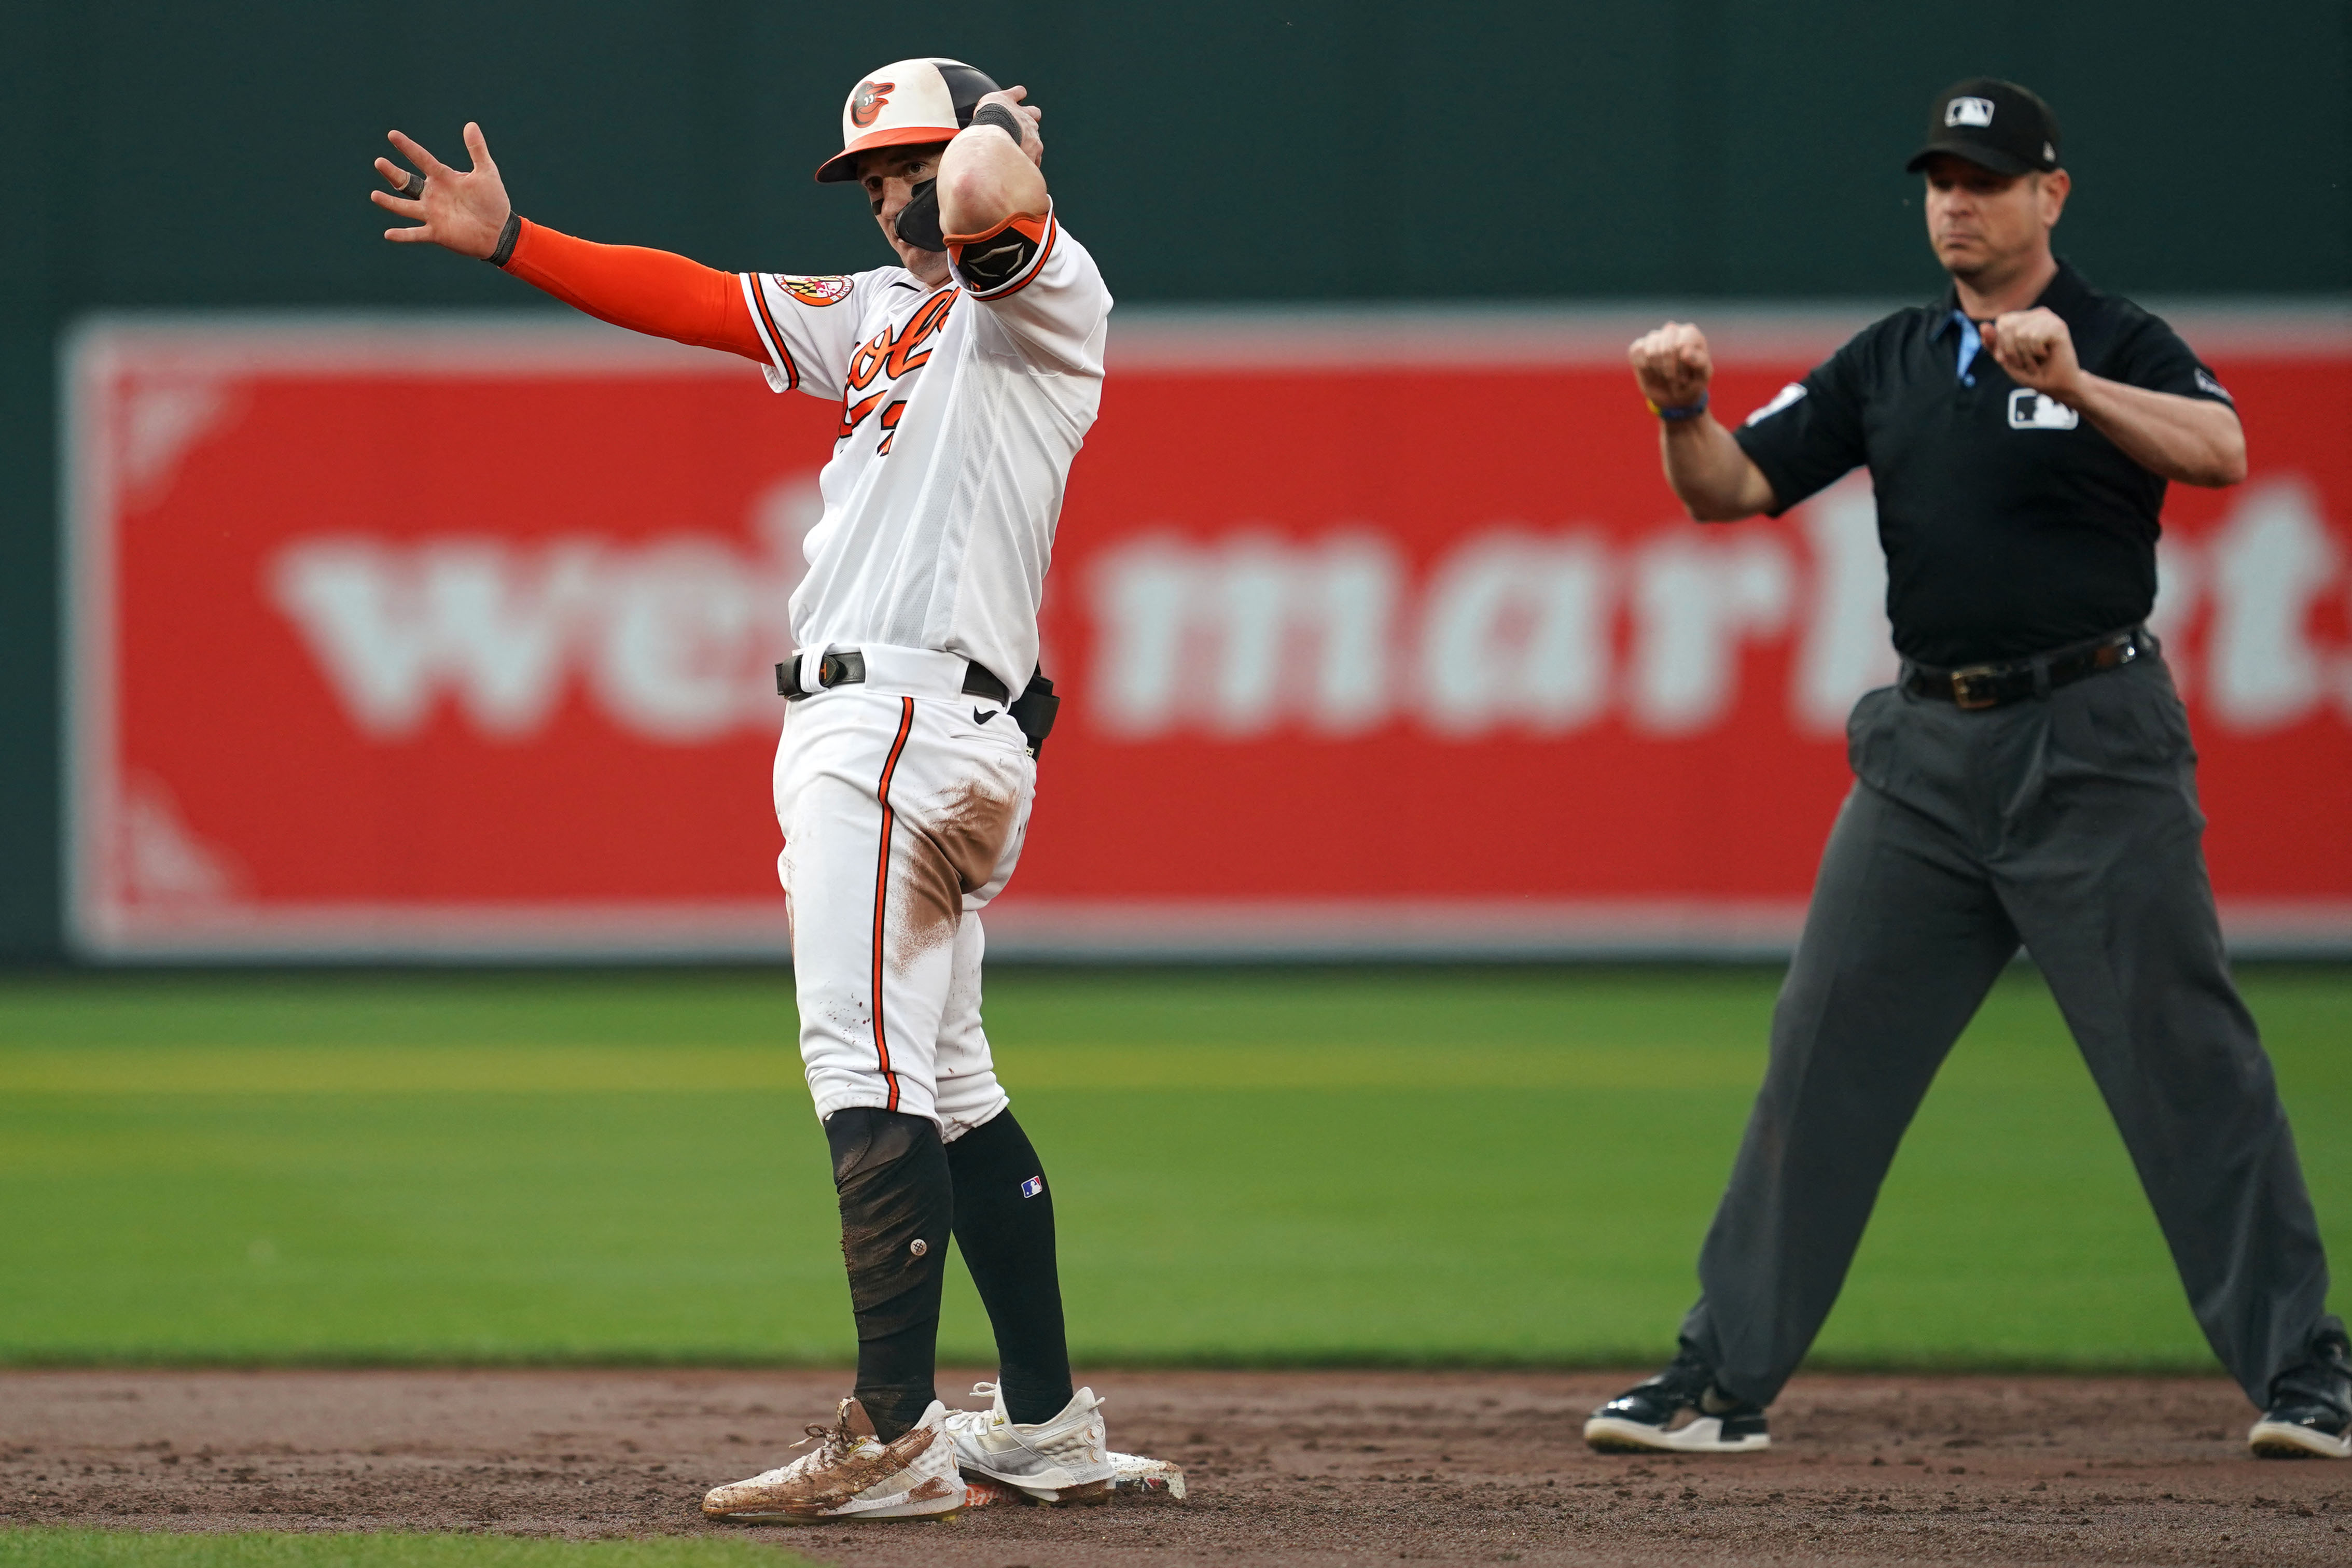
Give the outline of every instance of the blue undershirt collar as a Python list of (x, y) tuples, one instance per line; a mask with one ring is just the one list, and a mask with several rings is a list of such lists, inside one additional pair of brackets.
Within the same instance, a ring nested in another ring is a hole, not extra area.
[(1974, 385), (1973, 377), (1969, 373), (1971, 363), (1982, 347), (1981, 335), (1977, 323), (1959, 309), (1955, 308), (1951, 314), (1959, 329), (1956, 371), (1957, 378), (1962, 384)]

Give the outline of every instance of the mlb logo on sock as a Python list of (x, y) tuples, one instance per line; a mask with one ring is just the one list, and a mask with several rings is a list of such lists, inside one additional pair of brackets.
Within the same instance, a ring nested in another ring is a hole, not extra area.
[(1045, 1185), (1041, 1175), (1028, 1178), (1020, 1184), (1020, 1192), (1024, 1198), (1036, 1197), (1044, 1191)]

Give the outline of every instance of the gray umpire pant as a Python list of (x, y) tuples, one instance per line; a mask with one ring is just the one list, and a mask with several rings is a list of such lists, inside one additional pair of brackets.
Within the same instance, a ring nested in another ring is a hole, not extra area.
[(1802, 936), (1774, 1013), (1769, 1068), (1698, 1266), (1703, 1293), (1681, 1332), (1728, 1393), (1765, 1405), (1775, 1397), (1805, 1354), (1837, 1296), (1896, 1146), (1945, 1056), (2021, 942), (2042, 971), (2126, 1143), (2209, 1343), (2257, 1406), (2267, 1406), (2272, 1378), (2306, 1357), (2330, 1284), (2321, 1241), (2270, 1063), (2230, 977), (2204, 862), (2187, 716), (2159, 656), (2147, 656), (2028, 701), (1976, 712), (1887, 687), (1864, 695), (1849, 719), (1849, 755), (1857, 780), (1830, 834)]

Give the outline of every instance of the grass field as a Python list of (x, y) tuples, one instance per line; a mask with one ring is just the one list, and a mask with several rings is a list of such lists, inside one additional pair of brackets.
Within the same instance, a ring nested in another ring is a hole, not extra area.
[(0, 1568), (810, 1568), (804, 1559), (761, 1543), (699, 1541), (627, 1541), (569, 1542), (461, 1535), (246, 1532), (213, 1535), (159, 1534), (70, 1529), (0, 1529)]
[[(728, 974), (81, 977), (0, 981), (0, 1360), (28, 1361), (845, 1360), (853, 1350), (823, 1142), (801, 1085), (782, 976)], [(1759, 1073), (1774, 977), (1752, 971), (1585, 972), (1537, 970), (1128, 974), (1004, 971), (992, 982), (990, 1018), (1003, 1071), (1056, 1184), (1073, 1338), (1084, 1362), (1648, 1362), (1664, 1354), (1693, 1289), (1692, 1262)], [(1823, 1364), (2210, 1365), (2117, 1139), (2039, 980), (2021, 974), (2000, 986), (1927, 1103), (1819, 1354)], [(2332, 1249), (2352, 1255), (2352, 973), (2253, 972), (2245, 988), (2273, 1051)], [(985, 1362), (986, 1325), (957, 1269), (943, 1335), (948, 1356)]]

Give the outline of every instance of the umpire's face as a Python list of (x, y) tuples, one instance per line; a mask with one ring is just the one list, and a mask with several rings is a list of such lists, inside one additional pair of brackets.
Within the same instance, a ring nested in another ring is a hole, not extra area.
[(2007, 176), (1951, 154), (1939, 153), (1925, 168), (1927, 222), (1930, 242), (1940, 263), (1954, 276), (1971, 282), (1998, 280), (2045, 251), (2070, 190), (2070, 178), (2063, 170)]

